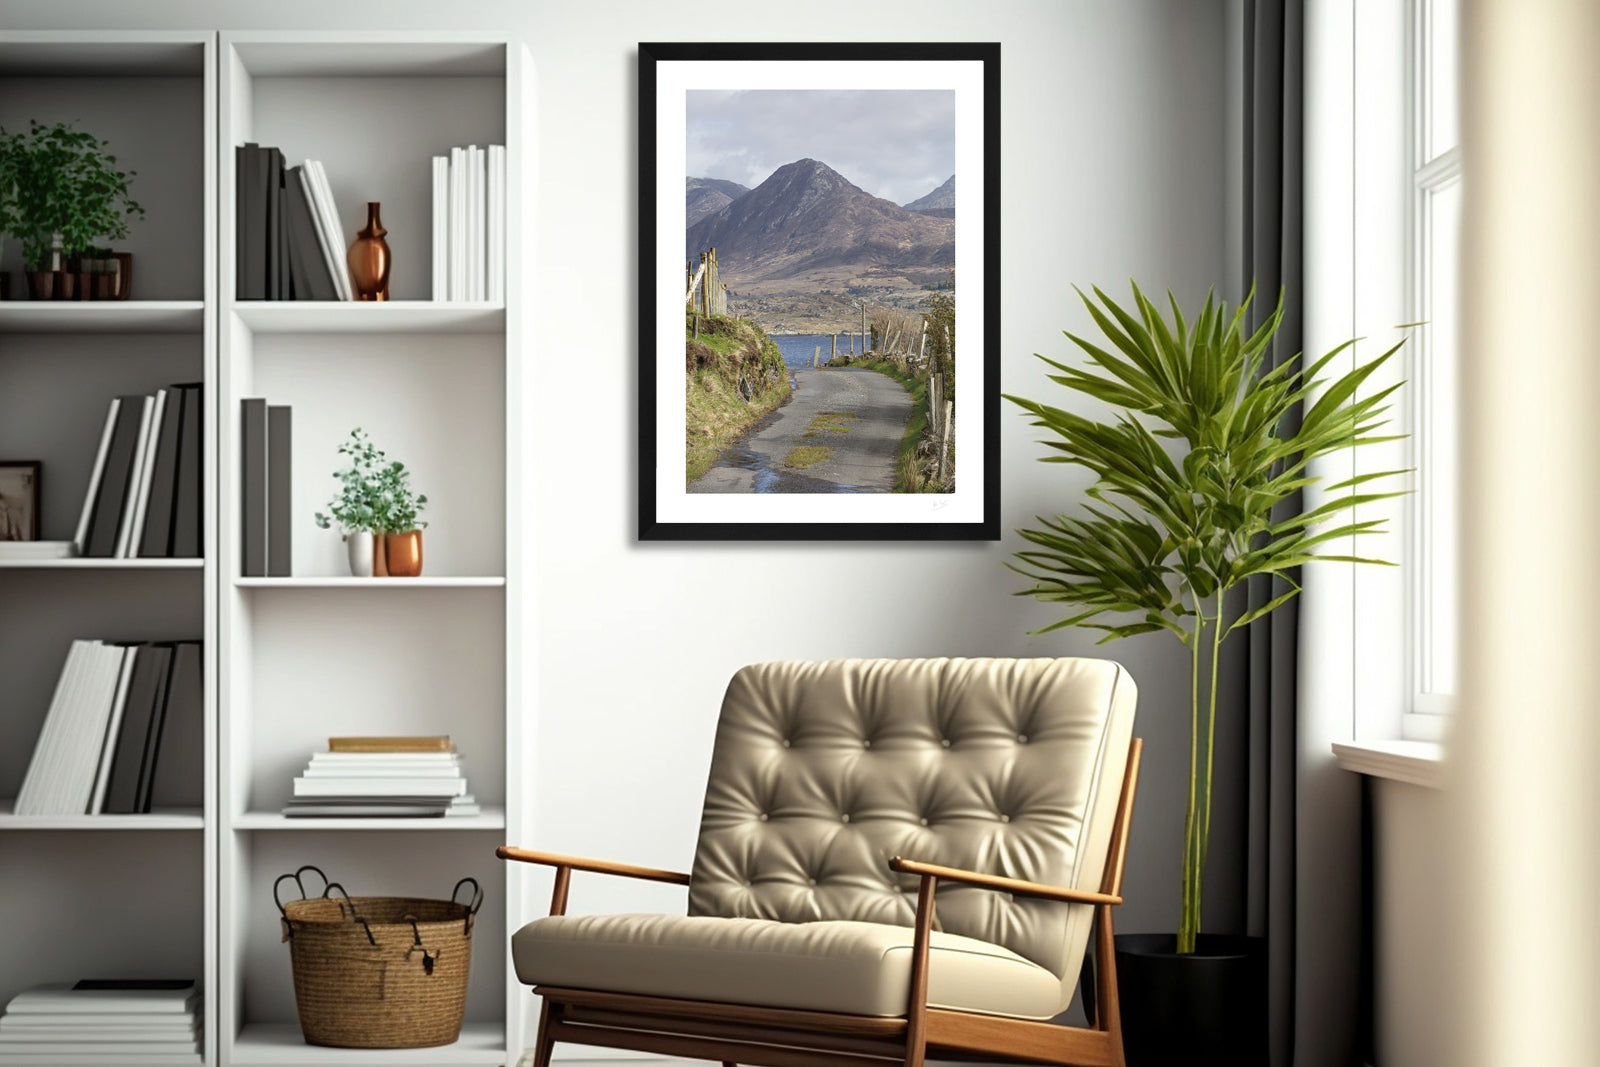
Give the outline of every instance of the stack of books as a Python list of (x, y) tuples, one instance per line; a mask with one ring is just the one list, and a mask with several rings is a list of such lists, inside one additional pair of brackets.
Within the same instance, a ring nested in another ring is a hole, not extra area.
[(51, 1064), (147, 1065), (151, 1067), (185, 1067), (202, 1063), (200, 997), (192, 980), (92, 980), (36, 986), (13, 997), (0, 1017), (0, 1063), (44, 1067)]
[(203, 724), (202, 646), (199, 641), (128, 643), (76, 640), (71, 645), (15, 803), (14, 814), (40, 816), (149, 813), (159, 780), (168, 781), (168, 792), (183, 792), (182, 783), (201, 776)]
[(449, 156), (433, 156), (433, 230), (432, 293), (435, 301), (503, 301), (506, 221), (506, 153), (503, 145), (452, 147)]
[(355, 293), (346, 268), (346, 253), (350, 239), (345, 237), (322, 162), (309, 159), (299, 166), (286, 168), (282, 150), (250, 143), (236, 147), (236, 293), (239, 300), (354, 300)]
[(282, 813), (292, 817), (439, 817), (476, 815), (480, 812), (462, 771), (460, 756), (448, 736), (421, 737), (332, 737), (326, 752), (313, 753), (303, 774), (294, 780), (294, 797)]
[(0, 560), (40, 560), (85, 557), (110, 558), (199, 558), (203, 536), (202, 482), (203, 476), (203, 384), (181, 383), (152, 393), (120, 396), (110, 402), (73, 540), (0, 542)]

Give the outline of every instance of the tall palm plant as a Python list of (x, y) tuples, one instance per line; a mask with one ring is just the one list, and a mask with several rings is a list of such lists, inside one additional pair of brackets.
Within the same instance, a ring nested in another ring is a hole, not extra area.
[[(1360, 397), (1357, 391), (1400, 345), (1328, 383), (1318, 377), (1352, 340), (1303, 367), (1300, 354), (1272, 366), (1268, 351), (1283, 318), (1283, 301), (1252, 334), (1245, 329), (1251, 296), (1232, 312), (1210, 296), (1192, 325), (1169, 292), (1170, 319), (1134, 285), (1132, 309), (1121, 307), (1098, 288), (1081, 298), (1109, 346), (1065, 334), (1088, 358), (1083, 367), (1039, 357), (1057, 371), (1050, 380), (1112, 406), (1116, 415), (1105, 423), (1023, 397), (1007, 396), (1034, 417), (1032, 424), (1054, 433), (1043, 461), (1076, 464), (1095, 475), (1082, 515), (1038, 520), (1042, 527), (1019, 531), (1033, 547), (1018, 552), (1011, 567), (1035, 583), (1018, 594), (1068, 606), (1066, 616), (1036, 633), (1076, 625), (1104, 631), (1103, 641), (1166, 629), (1191, 651), (1191, 739), (1178, 952), (1193, 953), (1200, 926), (1201, 890), (1209, 839), (1220, 648), (1231, 633), (1270, 613), (1299, 593), (1294, 570), (1314, 558), (1373, 564), (1384, 561), (1319, 551), (1339, 539), (1381, 530), (1383, 518), (1357, 519), (1352, 510), (1399, 494), (1367, 485), (1400, 471), (1369, 472), (1326, 487), (1326, 501), (1307, 510), (1296, 494), (1319, 481), (1308, 469), (1318, 457), (1395, 437), (1381, 435), (1394, 385)], [(1240, 612), (1228, 593), (1256, 575), (1277, 579), (1275, 594), (1258, 606)], [(1202, 695), (1202, 659), (1209, 662), (1209, 680)]]

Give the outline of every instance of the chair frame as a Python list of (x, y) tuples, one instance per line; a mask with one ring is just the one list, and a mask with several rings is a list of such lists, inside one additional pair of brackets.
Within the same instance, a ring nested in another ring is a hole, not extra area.
[[(926, 1057), (999, 1057), (1071, 1067), (1125, 1067), (1116, 973), (1112, 909), (1123, 902), (1121, 885), (1142, 747), (1137, 737), (1131, 743), (1100, 892), (1091, 892), (1014, 879), (894, 857), (890, 869), (919, 877), (910, 989), (905, 1017), (864, 1016), (543, 986), (532, 989), (543, 1001), (532, 1067), (548, 1067), (556, 1041), (634, 1050), (662, 1055), (770, 1067), (812, 1067), (820, 1063), (848, 1067), (922, 1066)], [(1093, 983), (1085, 979), (1084, 999), (1091, 1026), (1081, 1027), (928, 1007), (926, 997), (936, 889), (940, 881), (957, 882), (1012, 894), (1094, 906)], [(572, 871), (584, 871), (689, 886), (689, 874), (502, 846), (495, 851), (500, 858), (549, 866), (556, 870), (549, 915), (565, 914)]]

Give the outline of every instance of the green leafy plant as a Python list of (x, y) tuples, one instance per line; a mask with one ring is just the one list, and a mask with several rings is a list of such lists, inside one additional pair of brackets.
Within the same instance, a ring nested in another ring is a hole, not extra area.
[(345, 534), (378, 530), (379, 509), (382, 499), (382, 478), (387, 466), (385, 454), (373, 444), (362, 429), (358, 427), (351, 431), (350, 438), (338, 446), (338, 453), (348, 458), (348, 464), (333, 475), (338, 481), (338, 491), (329, 504), (329, 513), (316, 512), (313, 519), (320, 528), (327, 529), (335, 525)]
[(390, 461), (378, 471), (377, 485), (375, 531), (387, 534), (399, 534), (425, 528), (428, 524), (418, 519), (428, 500), (427, 495), (415, 493), (410, 484), (410, 472), (399, 461)]
[(0, 231), (22, 240), (25, 270), (50, 269), (49, 254), (58, 246), (68, 256), (78, 256), (101, 239), (118, 240), (128, 237), (128, 219), (145, 215), (144, 209), (129, 196), (129, 182), (137, 173), (118, 170), (116, 157), (108, 152), (109, 143), (64, 122), (48, 126), (32, 119), (26, 132), (8, 132), (0, 127)]
[[(1040, 356), (1055, 371), (1050, 380), (1115, 408), (1113, 421), (1101, 422), (1033, 400), (1007, 396), (1055, 436), (1043, 461), (1080, 465), (1094, 476), (1082, 517), (1039, 518), (1040, 528), (1019, 531), (1034, 547), (1017, 552), (1010, 567), (1035, 583), (1017, 594), (1067, 606), (1068, 615), (1037, 633), (1075, 625), (1103, 631), (1105, 641), (1165, 629), (1191, 651), (1191, 737), (1178, 952), (1193, 952), (1200, 927), (1201, 890), (1209, 840), (1219, 654), (1225, 637), (1287, 603), (1300, 591), (1292, 571), (1315, 558), (1374, 564), (1382, 560), (1320, 552), (1334, 540), (1380, 531), (1383, 519), (1356, 519), (1351, 510), (1399, 495), (1367, 484), (1401, 471), (1372, 472), (1326, 486), (1326, 502), (1309, 509), (1296, 505), (1294, 494), (1319, 482), (1308, 470), (1317, 457), (1396, 437), (1379, 435), (1395, 385), (1358, 397), (1362, 385), (1399, 346), (1325, 384), (1319, 377), (1352, 340), (1303, 367), (1300, 354), (1273, 367), (1266, 356), (1283, 316), (1282, 302), (1254, 333), (1244, 331), (1251, 296), (1233, 312), (1210, 296), (1192, 326), (1169, 293), (1170, 319), (1134, 285), (1132, 310), (1121, 307), (1099, 289), (1079, 295), (1110, 347), (1065, 333), (1088, 358), (1087, 366), (1071, 366)], [(1276, 580), (1275, 594), (1256, 608), (1240, 612), (1228, 594), (1256, 575)], [(1202, 722), (1202, 657), (1210, 668)], [(1298, 429), (1289, 417), (1302, 408)], [(1108, 614), (1126, 621), (1095, 621)]]

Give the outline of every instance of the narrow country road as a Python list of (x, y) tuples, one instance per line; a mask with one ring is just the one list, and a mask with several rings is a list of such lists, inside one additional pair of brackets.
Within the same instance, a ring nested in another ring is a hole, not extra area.
[(789, 402), (756, 423), (748, 432), (719, 456), (714, 466), (687, 488), (690, 493), (872, 493), (893, 491), (896, 456), (912, 407), (909, 391), (887, 375), (856, 368), (795, 369), (796, 388)]

